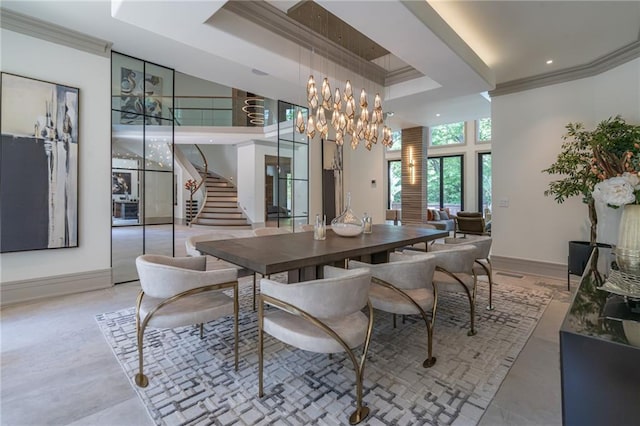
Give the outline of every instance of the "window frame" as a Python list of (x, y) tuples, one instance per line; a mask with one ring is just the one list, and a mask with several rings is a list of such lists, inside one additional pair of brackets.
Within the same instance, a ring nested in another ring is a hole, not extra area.
[[(464, 211), (465, 201), (465, 155), (464, 153), (453, 153), (449, 154), (427, 156), (427, 161), (434, 159), (439, 159), (441, 163), (439, 180), (440, 184), (439, 193), (439, 209), (444, 209), (444, 195), (443, 174), (442, 159), (447, 158), (460, 157), (460, 163), (461, 183), (460, 192), (460, 211)], [(427, 207), (429, 208), (429, 188), (427, 184), (427, 193), (425, 194), (427, 198)], [(426, 169), (428, 172), (428, 164)]]
[[(445, 123), (428, 127), (428, 147), (430, 148), (437, 149), (457, 147), (462, 147), (467, 145), (468, 136), (467, 135), (467, 121), (455, 121), (457, 122)], [(463, 123), (463, 132), (462, 130), (463, 137), (463, 141), (459, 143), (455, 143), (442, 145), (433, 145), (433, 141), (432, 134), (433, 128), (441, 126), (445, 126), (454, 124)]]
[[(402, 171), (402, 160), (400, 159), (388, 159), (387, 162), (387, 209), (392, 209), (392, 207), (391, 202), (392, 204), (391, 195), (391, 178), (390, 180), (391, 164), (394, 163), (399, 163)], [(402, 188), (402, 177), (400, 181), (400, 185)], [(402, 199), (400, 203), (402, 206)], [(401, 210), (401, 208), (397, 210)]]
[(484, 210), (483, 206), (484, 202), (483, 197), (483, 157), (487, 155), (491, 156), (491, 162), (492, 160), (492, 151), (478, 151), (476, 156), (477, 160), (477, 177), (476, 175), (477, 183), (477, 197), (478, 211), (484, 214)]
[(480, 130), (479, 132), (480, 126), (480, 121), (486, 119), (492, 120), (491, 117), (484, 117), (473, 121), (475, 122), (475, 143), (480, 145), (485, 144), (490, 144), (492, 141), (492, 139), (484, 140), (480, 140), (479, 138)]

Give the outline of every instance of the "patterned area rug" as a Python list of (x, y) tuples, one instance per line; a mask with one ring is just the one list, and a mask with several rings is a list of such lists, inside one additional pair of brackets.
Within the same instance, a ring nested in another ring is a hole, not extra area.
[[(151, 382), (146, 389), (138, 388), (133, 382), (138, 363), (136, 346), (134, 308), (98, 315), (96, 319), (102, 332), (154, 422), (160, 425), (232, 424), (335, 425), (346, 424), (355, 404), (354, 372), (350, 361), (341, 354), (330, 357), (289, 347), (265, 334), (265, 397), (258, 399), (257, 372), (257, 316), (251, 309), (250, 282), (243, 278), (241, 285), (240, 342), (240, 364), (237, 373), (233, 367), (233, 319), (227, 318), (205, 325), (205, 338), (201, 340), (196, 326), (172, 330), (148, 329), (145, 335), (145, 372)], [(440, 296), (434, 339), (434, 354), (438, 361), (432, 368), (424, 369), (422, 363), (426, 356), (426, 329), (417, 318), (407, 317), (405, 324), (398, 317), (397, 328), (393, 328), (392, 315), (375, 311), (374, 331), (365, 370), (364, 402), (372, 412), (362, 424), (373, 425), (456, 424), (477, 424), (553, 296), (551, 291), (529, 289), (494, 282), (494, 311), (486, 311), (488, 288), (487, 283), (481, 283), (478, 290), (476, 327), (478, 335), (467, 337), (468, 315), (464, 296), (452, 294)]]

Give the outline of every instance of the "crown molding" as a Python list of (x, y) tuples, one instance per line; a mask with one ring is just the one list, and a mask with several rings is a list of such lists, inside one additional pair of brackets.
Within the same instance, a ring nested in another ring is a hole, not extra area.
[(93, 37), (44, 21), (23, 15), (0, 7), (0, 27), (5, 29), (23, 34), (97, 55), (105, 57), (110, 57), (112, 43), (104, 40)]
[(545, 86), (567, 82), (597, 75), (630, 61), (640, 57), (640, 40), (637, 40), (612, 52), (594, 60), (588, 63), (556, 71), (550, 72), (497, 84), (495, 89), (488, 92), (491, 97), (501, 96)]
[(388, 72), (385, 79), (384, 84), (386, 87), (406, 81), (419, 78), (425, 75), (411, 66), (407, 66), (402, 68)]

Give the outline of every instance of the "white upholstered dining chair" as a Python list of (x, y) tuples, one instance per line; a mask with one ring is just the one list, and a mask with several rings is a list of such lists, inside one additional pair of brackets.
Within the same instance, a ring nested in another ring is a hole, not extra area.
[[(234, 364), (237, 371), (238, 364), (238, 292), (237, 269), (231, 268), (206, 271), (206, 256), (177, 258), (148, 254), (139, 256), (136, 260), (136, 266), (142, 288), (138, 296), (136, 306), (136, 324), (139, 365), (139, 371), (135, 377), (135, 383), (142, 388), (149, 384), (143, 369), (143, 346), (144, 332), (147, 327), (160, 328), (175, 328), (196, 324), (200, 324), (200, 337), (202, 338), (203, 324), (228, 315), (234, 315)], [(227, 289), (233, 289), (233, 297), (228, 296), (221, 291)]]
[[(259, 397), (263, 396), (263, 379), (264, 333), (294, 347), (312, 352), (329, 354), (345, 352), (353, 363), (356, 379), (356, 409), (349, 419), (350, 424), (357, 424), (367, 417), (370, 408), (362, 405), (362, 387), (364, 367), (372, 330), (373, 318), (373, 309), (368, 299), (371, 276), (367, 269), (346, 270), (325, 265), (323, 279), (290, 284), (284, 284), (262, 278), (258, 309)], [(353, 350), (362, 345), (361, 357), (358, 362)], [(368, 317), (361, 310), (368, 305)], [(265, 305), (269, 305), (273, 309), (266, 309)]]
[[(437, 290), (438, 296), (445, 292), (454, 292), (458, 293), (463, 292), (467, 298), (469, 303), (470, 321), (470, 328), (467, 334), (471, 336), (476, 334), (475, 325), (475, 305), (477, 278), (474, 268), (474, 264), (476, 256), (476, 247), (469, 245), (456, 245), (434, 244), (429, 246), (429, 254), (435, 256), (436, 262), (436, 268), (433, 279), (433, 283)], [(427, 253), (410, 250), (405, 250), (403, 253), (415, 256), (423, 256)]]
[[(205, 255), (196, 248), (196, 243), (201, 241), (220, 240), (237, 238), (233, 235), (228, 233), (218, 232), (210, 232), (210, 233), (195, 235), (188, 237), (185, 241), (185, 245), (187, 256), (197, 257), (198, 256), (203, 256)], [(222, 261), (220, 261), (225, 263), (225, 266), (236, 268), (238, 271), (238, 277), (240, 278), (249, 276), (253, 276), (253, 310), (256, 311), (256, 273), (245, 268)]]
[[(433, 355), (433, 327), (436, 316), (437, 302), (437, 294), (436, 289), (432, 282), (436, 264), (435, 256), (424, 252), (421, 256), (398, 253), (391, 253), (389, 263), (371, 264), (350, 260), (348, 265), (349, 269), (358, 268), (367, 268), (372, 274), (372, 283), (369, 296), (374, 308), (394, 314), (394, 327), (396, 314), (407, 315), (420, 315), (424, 321), (427, 331), (427, 357), (423, 363), (423, 367), (427, 368), (435, 365), (436, 359)], [(430, 311), (430, 318), (426, 313)]]
[(492, 236), (484, 236), (468, 235), (464, 237), (448, 237), (444, 239), (445, 245), (456, 244), (460, 244), (473, 245), (476, 249), (474, 270), (477, 276), (487, 276), (489, 285), (489, 297), (487, 310), (493, 310), (492, 297), (493, 278), (492, 277), (492, 264), (490, 258), (490, 254), (492, 243)]

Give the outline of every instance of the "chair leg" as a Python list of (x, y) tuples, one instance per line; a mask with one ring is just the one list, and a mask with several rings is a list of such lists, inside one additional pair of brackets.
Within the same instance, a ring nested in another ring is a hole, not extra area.
[[(234, 364), (236, 372), (238, 369), (238, 321), (239, 302), (238, 299), (238, 286), (237, 281), (234, 287)], [(255, 273), (254, 275), (254, 281), (255, 279)]]
[(256, 274), (254, 271), (253, 276), (253, 310), (255, 313), (256, 309)]
[(136, 385), (143, 388), (148, 386), (148, 378), (144, 375), (143, 370), (143, 344), (144, 328), (140, 321), (140, 307), (144, 293), (141, 291), (138, 296), (136, 307), (136, 325), (137, 343), (138, 349), (139, 367), (139, 371), (135, 377), (135, 381)]
[(492, 273), (492, 265), (490, 259), (486, 259), (489, 265), (488, 269), (489, 289), (489, 304), (486, 309), (489, 310), (493, 310), (494, 308), (492, 302), (492, 288), (493, 284)]
[(476, 293), (477, 281), (477, 277), (474, 272), (474, 281), (473, 286), (469, 300), (470, 304), (470, 329), (467, 335), (470, 336), (477, 334), (475, 327), (475, 303)]
[(200, 323), (199, 326), (199, 335), (200, 339), (203, 339), (203, 323)]
[(396, 326), (396, 315), (394, 312), (393, 317), (393, 327), (395, 330)]
[(263, 352), (264, 348), (263, 341), (263, 303), (260, 299), (258, 306), (258, 360), (259, 390), (258, 394), (260, 398), (264, 396), (263, 387)]

